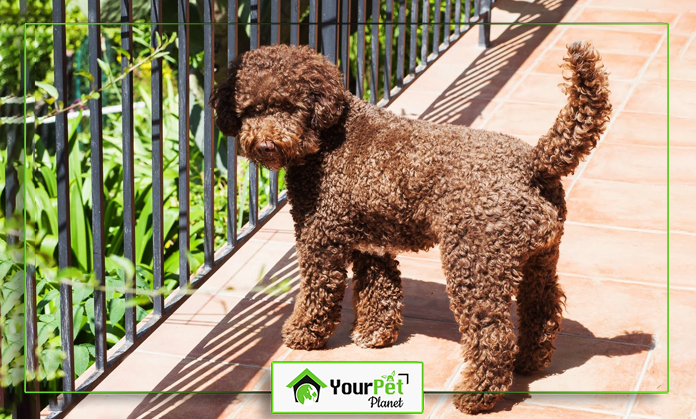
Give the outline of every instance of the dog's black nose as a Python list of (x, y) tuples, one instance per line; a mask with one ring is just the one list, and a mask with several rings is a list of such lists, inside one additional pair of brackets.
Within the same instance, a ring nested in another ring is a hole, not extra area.
[(275, 146), (273, 142), (268, 140), (266, 141), (262, 141), (257, 144), (256, 148), (257, 148), (259, 152), (269, 152), (274, 150)]

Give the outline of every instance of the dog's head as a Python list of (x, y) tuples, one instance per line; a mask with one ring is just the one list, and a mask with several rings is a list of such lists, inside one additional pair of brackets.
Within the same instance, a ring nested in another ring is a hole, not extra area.
[(217, 126), (225, 135), (236, 137), (242, 155), (269, 168), (275, 169), (302, 162), (304, 157), (320, 150), (321, 132), (337, 124), (343, 112), (346, 95), (338, 68), (324, 57), (307, 47), (278, 45), (260, 48), (243, 54), (230, 63), (227, 80), (215, 87), (211, 95), (210, 106), (215, 109)]

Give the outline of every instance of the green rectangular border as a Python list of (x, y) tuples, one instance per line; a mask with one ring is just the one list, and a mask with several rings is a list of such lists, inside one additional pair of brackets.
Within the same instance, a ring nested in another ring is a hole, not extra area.
[[(353, 414), (423, 414), (425, 405), (424, 398), (425, 394), (424, 379), (424, 363), (421, 361), (272, 361), (271, 366), (271, 414), (306, 414), (310, 415), (315, 414), (330, 414), (334, 415)], [(274, 411), (273, 402), (273, 364), (421, 364), (422, 383), (421, 392), (422, 410), (413, 412), (357, 412), (278, 412)]]
[[(499, 394), (628, 394), (632, 395), (647, 394), (669, 394), (670, 382), (669, 356), (670, 346), (669, 342), (670, 338), (669, 329), (670, 322), (669, 309), (669, 244), (670, 240), (669, 221), (669, 122), (670, 113), (669, 100), (670, 56), (669, 37), (669, 23), (665, 22), (516, 22), (490, 22), (488, 23), (470, 23), (471, 26), (483, 25), (528, 26), (585, 26), (589, 25), (612, 26), (630, 26), (661, 25), (667, 28), (667, 135), (667, 292), (667, 389), (663, 391), (643, 391), (639, 390), (615, 391), (496, 391), (485, 392), (439, 391), (424, 391), (424, 394), (460, 394), (464, 393)], [(32, 391), (27, 389), (26, 351), (27, 345), (26, 323), (24, 329), (24, 392), (30, 394), (270, 394), (270, 391), (142, 391)], [(24, 91), (27, 92), (27, 57), (26, 53), (27, 33), (27, 26), (54, 25), (90, 25), (107, 26), (140, 25), (151, 26), (153, 23), (98, 23), (76, 22), (57, 23), (43, 22), (26, 22), (23, 27), (24, 69)], [(222, 23), (186, 23), (185, 26), (210, 25), (250, 25), (246, 23)], [(27, 245), (24, 241), (24, 295), (26, 295)], [(25, 186), (27, 181), (28, 159), (23, 160)], [(24, 98), (24, 123), (26, 126), (27, 106), (25, 93)], [(26, 204), (23, 210), (24, 227), (26, 230)], [(24, 150), (26, 150), (27, 141), (26, 130), (24, 130)], [(439, 22), (440, 25), (455, 24), (457, 22)], [(182, 25), (179, 23), (161, 23), (161, 25)], [(23, 190), (24, 203), (26, 201), (26, 186)], [(268, 25), (277, 23), (258, 23), (257, 25)], [(26, 297), (23, 307), (26, 314)], [(294, 23), (279, 23), (284, 26)], [(395, 21), (392, 25), (399, 24)], [(379, 23), (384, 25), (389, 23)]]

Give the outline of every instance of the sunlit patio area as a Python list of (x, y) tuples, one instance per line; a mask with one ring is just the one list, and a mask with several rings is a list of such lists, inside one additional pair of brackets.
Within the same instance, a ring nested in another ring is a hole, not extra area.
[[(491, 49), (478, 47), (478, 30), (470, 31), (444, 53), (388, 107), (396, 114), (438, 122), (464, 125), (512, 134), (533, 145), (550, 127), (566, 100), (558, 85), (563, 82), (560, 67), (568, 42), (590, 40), (600, 52), (609, 71), (613, 113), (611, 122), (599, 145), (573, 176), (564, 179), (568, 209), (558, 271), (568, 301), (552, 364), (547, 369), (529, 376), (515, 375), (512, 392), (585, 391), (594, 394), (508, 394), (486, 418), (696, 418), (696, 220), (694, 209), (696, 203), (696, 3), (691, 0), (499, 0), (492, 12)], [(424, 361), (426, 391), (451, 391), (462, 367), (458, 327), (450, 310), (438, 250), (398, 256), (405, 290), (404, 322), (398, 339), (390, 348), (362, 349), (351, 343), (349, 332), (353, 317), (350, 284), (344, 301), (342, 323), (322, 351), (292, 350), (282, 344), (280, 328), (290, 312), (300, 282), (291, 216), (286, 205), (201, 287), (96, 387), (96, 392), (269, 392), (272, 361)], [(271, 418), (270, 393), (251, 394), (89, 394), (66, 415), (70, 418)], [(424, 417), (443, 418), (464, 416), (453, 407), (451, 394), (426, 394)], [(669, 34), (666, 25), (537, 25), (550, 22), (669, 22)], [(633, 391), (666, 391), (670, 394), (615, 394)], [(670, 102), (667, 107), (668, 67)]]

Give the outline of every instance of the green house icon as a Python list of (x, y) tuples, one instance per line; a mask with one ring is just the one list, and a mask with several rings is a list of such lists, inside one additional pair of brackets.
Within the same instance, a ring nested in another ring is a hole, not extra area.
[(311, 402), (318, 402), (320, 390), (328, 386), (321, 381), (321, 380), (308, 369), (305, 369), (292, 381), (286, 386), (289, 388), (293, 388), (294, 397), (296, 402), (303, 404), (307, 404)]

